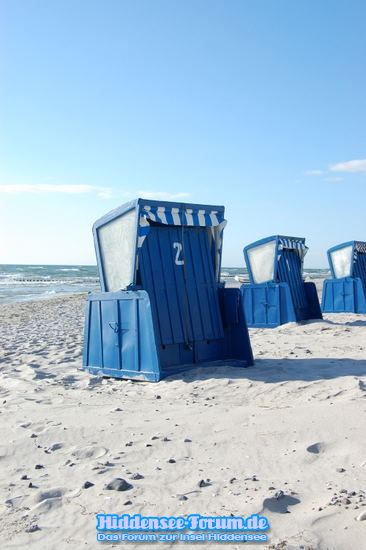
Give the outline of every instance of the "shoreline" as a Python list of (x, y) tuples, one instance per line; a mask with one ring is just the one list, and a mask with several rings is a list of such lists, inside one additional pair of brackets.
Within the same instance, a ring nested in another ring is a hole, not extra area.
[[(52, 298), (63, 296), (67, 297), (75, 294), (91, 292), (98, 292), (100, 288), (98, 275), (96, 266), (29, 265), (17, 265), (1, 264), (0, 269), (0, 305), (11, 303), (54, 299)], [(228, 286), (239, 286), (243, 283), (249, 282), (247, 273), (244, 268), (221, 268), (221, 281)], [(304, 280), (311, 280), (316, 283), (325, 279), (327, 273), (325, 269), (305, 270), (303, 274)]]
[[(97, 293), (102, 292), (99, 286), (98, 288), (92, 290), (86, 291), (69, 292), (51, 293), (48, 295), (42, 295), (37, 297), (33, 296), (28, 298), (2, 299), (0, 297), (0, 307), (16, 304), (33, 303), (49, 301), (60, 299), (66, 299), (74, 297), (82, 296), (86, 296), (90, 293)], [(314, 282), (319, 296), (319, 300), (321, 300), (322, 289), (323, 285), (325, 279), (321, 277), (317, 278), (311, 279), (303, 279), (307, 282)], [(244, 283), (234, 280), (226, 280), (225, 283), (226, 288), (240, 288)]]

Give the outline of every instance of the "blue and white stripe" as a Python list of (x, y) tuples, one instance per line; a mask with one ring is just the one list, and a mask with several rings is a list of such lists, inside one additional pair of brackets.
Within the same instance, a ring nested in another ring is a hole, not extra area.
[(280, 260), (282, 253), (282, 249), (290, 249), (297, 250), (302, 262), (303, 262), (305, 256), (309, 248), (305, 244), (305, 238), (300, 238), (278, 237), (278, 255), (277, 259)]
[(359, 253), (366, 253), (366, 242), (356, 241), (355, 244), (355, 251), (357, 251)]
[(149, 231), (150, 225), (149, 221), (157, 222), (165, 225), (182, 226), (213, 227), (218, 227), (223, 228), (226, 223), (221, 212), (214, 210), (171, 207), (151, 205), (144, 205), (140, 211), (138, 237), (138, 247), (140, 249)]
[(366, 253), (366, 242), (358, 241), (354, 241), (353, 250), (353, 262), (354, 264), (357, 260), (358, 256), (359, 253), (364, 254)]
[(300, 239), (294, 238), (290, 239), (281, 237), (278, 242), (279, 246), (280, 249), (285, 248), (290, 249), (294, 249), (307, 251), (309, 249), (308, 248), (305, 244), (304, 239)]

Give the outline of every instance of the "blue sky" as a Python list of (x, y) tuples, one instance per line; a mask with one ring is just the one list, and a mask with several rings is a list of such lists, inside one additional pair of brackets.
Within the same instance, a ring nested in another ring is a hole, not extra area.
[(228, 223), (224, 246), (224, 266), (243, 266), (242, 246), (263, 237), (278, 233), (306, 237), (310, 249), (305, 263), (309, 268), (326, 266), (326, 248), (350, 239), (366, 240), (365, 214), (366, 194), (366, 3), (362, 1), (218, 0), (98, 0), (3, 0), (0, 11), (0, 263), (95, 263), (91, 231), (92, 222), (109, 210), (137, 196), (209, 204), (225, 204)]

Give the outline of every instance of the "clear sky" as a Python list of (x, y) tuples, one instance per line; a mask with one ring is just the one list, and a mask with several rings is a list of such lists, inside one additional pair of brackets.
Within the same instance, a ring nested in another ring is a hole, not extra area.
[(228, 222), (224, 245), (224, 266), (243, 266), (242, 246), (260, 238), (278, 233), (306, 237), (309, 248), (306, 267), (326, 267), (326, 248), (349, 239), (366, 240), (366, 1), (349, 0), (1, 0), (0, 11), (0, 263), (95, 264), (91, 225), (98, 217), (126, 201), (139, 196), (158, 199), (225, 205)]

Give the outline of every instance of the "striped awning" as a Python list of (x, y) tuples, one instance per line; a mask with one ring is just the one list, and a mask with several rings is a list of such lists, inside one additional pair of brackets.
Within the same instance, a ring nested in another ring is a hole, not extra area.
[(366, 242), (355, 241), (355, 251), (358, 253), (366, 253)]
[(295, 249), (306, 252), (308, 249), (304, 242), (304, 240), (305, 239), (289, 238), (280, 237), (278, 242), (279, 248)]
[(152, 222), (160, 223), (165, 225), (180, 226), (217, 227), (223, 229), (227, 222), (223, 217), (223, 213), (219, 211), (215, 210), (195, 209), (183, 207), (184, 208), (150, 205), (144, 205), (140, 211), (138, 235), (138, 248), (141, 248), (150, 228)]

